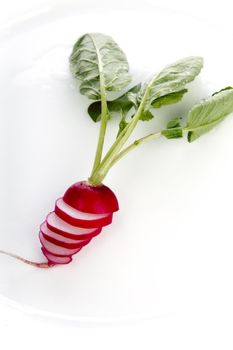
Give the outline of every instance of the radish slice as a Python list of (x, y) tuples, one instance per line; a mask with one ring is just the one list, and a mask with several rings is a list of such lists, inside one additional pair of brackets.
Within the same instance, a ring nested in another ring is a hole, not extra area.
[(71, 225), (67, 223), (57, 216), (55, 212), (52, 212), (47, 216), (46, 220), (48, 228), (52, 231), (65, 237), (73, 239), (89, 239), (97, 235), (101, 232), (101, 228), (95, 228), (89, 229), (76, 227)]
[(68, 249), (63, 247), (58, 246), (55, 244), (50, 242), (44, 237), (42, 232), (40, 230), (39, 237), (40, 241), (42, 245), (46, 250), (48, 252), (56, 256), (66, 256), (70, 257), (70, 256), (75, 254), (81, 250), (81, 248), (72, 249)]
[(59, 217), (67, 222), (72, 225), (75, 226), (86, 228), (93, 228), (100, 227), (108, 225), (112, 222), (112, 218), (113, 214), (112, 213), (102, 214), (94, 214), (82, 212), (72, 207), (66, 203), (65, 204), (64, 200), (61, 198), (56, 201), (55, 207), (55, 211), (56, 213)]
[(48, 260), (50, 262), (54, 264), (67, 264), (71, 262), (72, 260), (72, 258), (68, 256), (66, 257), (59, 257), (52, 254), (46, 251), (45, 248), (42, 247), (41, 249), (43, 253)]
[(118, 210), (119, 208), (118, 202), (116, 197), (112, 190), (106, 186), (102, 184), (97, 186), (91, 186), (87, 181), (82, 181), (74, 184), (70, 187), (68, 189), (65, 193), (63, 198), (66, 203), (76, 209), (88, 213), (94, 213), (98, 214), (105, 213), (112, 213)]
[(40, 229), (46, 239), (52, 243), (53, 243), (59, 246), (70, 249), (73, 249), (81, 247), (89, 243), (90, 241), (90, 239), (80, 240), (74, 240), (60, 235), (50, 230), (47, 226), (46, 222), (44, 222), (40, 227)]

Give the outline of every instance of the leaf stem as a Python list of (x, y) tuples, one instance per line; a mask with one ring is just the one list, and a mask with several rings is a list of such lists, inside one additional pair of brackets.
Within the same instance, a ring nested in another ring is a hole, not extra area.
[[(97, 173), (96, 177), (97, 176), (98, 181), (102, 181), (104, 179), (111, 167), (127, 154), (134, 149), (144, 143), (152, 140), (157, 138), (161, 136), (163, 134), (160, 132), (155, 132), (157, 133), (152, 133), (145, 136), (141, 138), (136, 140), (128, 146), (123, 150), (116, 155), (111, 162), (107, 163), (107, 165), (103, 168), (102, 168), (101, 172), (102, 173)], [(91, 184), (93, 183), (89, 181)], [(94, 184), (95, 185), (97, 183), (94, 183)], [(100, 175), (100, 174), (101, 174), (101, 178)], [(95, 177), (94, 180), (95, 181)]]
[(108, 111), (106, 95), (105, 82), (103, 71), (102, 61), (101, 59), (99, 50), (95, 42), (94, 38), (90, 35), (91, 38), (94, 46), (95, 46), (97, 58), (98, 59), (99, 75), (100, 83), (101, 105), (101, 123), (100, 127), (99, 136), (96, 152), (93, 166), (91, 174), (92, 177), (92, 175), (98, 167), (101, 161), (106, 130), (108, 118)]
[(145, 136), (141, 138), (136, 140), (131, 144), (123, 150), (115, 157), (110, 165), (108, 170), (117, 162), (122, 158), (128, 153), (137, 147), (144, 143), (152, 140), (157, 138), (161, 136), (161, 132), (155, 132), (157, 133), (152, 133)]
[(114, 158), (120, 151), (132, 133), (136, 126), (144, 110), (145, 105), (147, 101), (147, 99), (155, 80), (157, 76), (155, 75), (150, 82), (147, 87), (137, 111), (127, 126), (120, 134), (109, 150), (100, 164), (95, 169), (88, 180), (90, 184), (95, 185), (100, 184), (106, 175)]
[(104, 142), (106, 131), (108, 116), (108, 111), (106, 97), (103, 96), (101, 100), (101, 122), (99, 136), (96, 152), (93, 166), (91, 174), (92, 177), (92, 175), (95, 171), (99, 165), (101, 161), (103, 149)]

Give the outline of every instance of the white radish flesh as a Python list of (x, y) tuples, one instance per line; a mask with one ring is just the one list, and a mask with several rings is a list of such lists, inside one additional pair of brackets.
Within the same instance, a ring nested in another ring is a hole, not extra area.
[(97, 230), (96, 228), (88, 228), (90, 229), (85, 228), (81, 228), (71, 225), (67, 223), (63, 220), (58, 217), (55, 212), (51, 212), (47, 217), (46, 221), (51, 228), (58, 229), (59, 231), (66, 233), (76, 236), (81, 235), (88, 235), (93, 234), (93, 236), (94, 236)]
[(46, 251), (56, 256), (70, 256), (79, 252), (81, 248), (71, 249), (70, 249), (55, 245), (55, 244), (50, 242), (44, 237), (42, 232), (40, 230), (39, 237), (42, 245), (46, 250)]

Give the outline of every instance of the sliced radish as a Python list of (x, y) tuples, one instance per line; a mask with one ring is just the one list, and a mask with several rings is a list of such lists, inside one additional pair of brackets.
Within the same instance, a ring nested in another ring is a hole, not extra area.
[(102, 214), (95, 214), (82, 212), (72, 207), (66, 203), (65, 202), (65, 201), (61, 198), (56, 201), (55, 207), (55, 211), (56, 213), (59, 217), (67, 222), (72, 225), (75, 226), (86, 228), (93, 228), (100, 227), (108, 225), (112, 222), (112, 218), (113, 214), (112, 213)]
[(40, 230), (39, 237), (40, 241), (42, 245), (46, 250), (48, 252), (56, 256), (71, 256), (75, 254), (81, 250), (81, 248), (72, 249), (68, 249), (63, 247), (58, 246), (55, 244), (50, 242), (44, 237), (42, 232)]
[(63, 220), (59, 217), (57, 216), (55, 212), (50, 212), (52, 213), (49, 213), (46, 219), (47, 225), (50, 230), (65, 237), (73, 239), (89, 239), (97, 235), (101, 232), (101, 228), (95, 228), (89, 229), (85, 228), (81, 228), (73, 226)]
[(42, 247), (41, 249), (43, 253), (50, 263), (55, 264), (67, 264), (71, 262), (72, 260), (72, 258), (68, 256), (66, 257), (62, 257), (56, 256), (46, 251), (45, 248)]
[(44, 222), (40, 227), (40, 229), (46, 239), (52, 243), (53, 243), (59, 246), (70, 249), (73, 249), (81, 247), (89, 243), (91, 239), (79, 240), (74, 240), (60, 235), (50, 230), (47, 226), (46, 222)]
[(118, 210), (119, 208), (118, 202), (116, 197), (112, 190), (106, 186), (102, 184), (97, 186), (92, 186), (85, 181), (81, 181), (74, 184), (70, 187), (68, 189), (65, 193), (63, 198), (66, 203), (74, 208), (83, 212), (100, 214), (107, 213), (112, 213)]

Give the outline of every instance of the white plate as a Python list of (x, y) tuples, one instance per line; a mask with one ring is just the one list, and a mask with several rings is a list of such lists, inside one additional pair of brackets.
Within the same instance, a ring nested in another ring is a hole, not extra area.
[[(225, 305), (230, 305), (233, 287), (227, 276), (232, 275), (233, 257), (233, 246), (231, 204), (233, 195), (232, 180), (233, 176), (232, 139), (233, 119), (229, 118), (211, 133), (188, 145), (185, 139), (169, 141), (162, 139), (143, 146), (127, 157), (112, 170), (105, 182), (112, 188), (119, 198), (120, 210), (114, 217), (114, 223), (76, 256), (72, 264), (48, 270), (36, 269), (5, 256), (0, 256), (0, 297), (18, 307), (41, 314), (82, 321), (107, 322), (128, 319), (132, 320), (157, 316), (198, 307), (214, 307), (216, 300), (224, 295)], [(140, 134), (160, 125), (162, 118), (168, 118), (186, 113), (195, 102), (209, 93), (233, 83), (231, 39), (226, 34), (206, 23), (174, 13), (150, 8), (139, 10), (92, 13), (91, 9), (82, 12), (74, 5), (70, 10), (58, 11), (51, 9), (10, 26), (2, 31), (0, 45), (1, 126), (0, 149), (1, 164), (0, 183), (1, 200), (0, 205), (1, 219), (0, 248), (37, 261), (43, 260), (37, 235), (40, 223), (53, 208), (54, 202), (73, 182), (86, 179), (90, 172), (99, 128), (89, 118), (86, 112), (87, 100), (79, 94), (69, 73), (68, 58), (75, 39), (85, 32), (99, 31), (112, 35), (127, 54), (135, 81), (148, 76), (174, 60), (191, 55), (202, 55), (205, 59), (205, 67), (201, 75), (190, 87), (190, 92), (181, 103), (158, 112), (158, 120), (140, 125)], [(111, 137), (117, 122), (111, 121), (108, 131)]]

